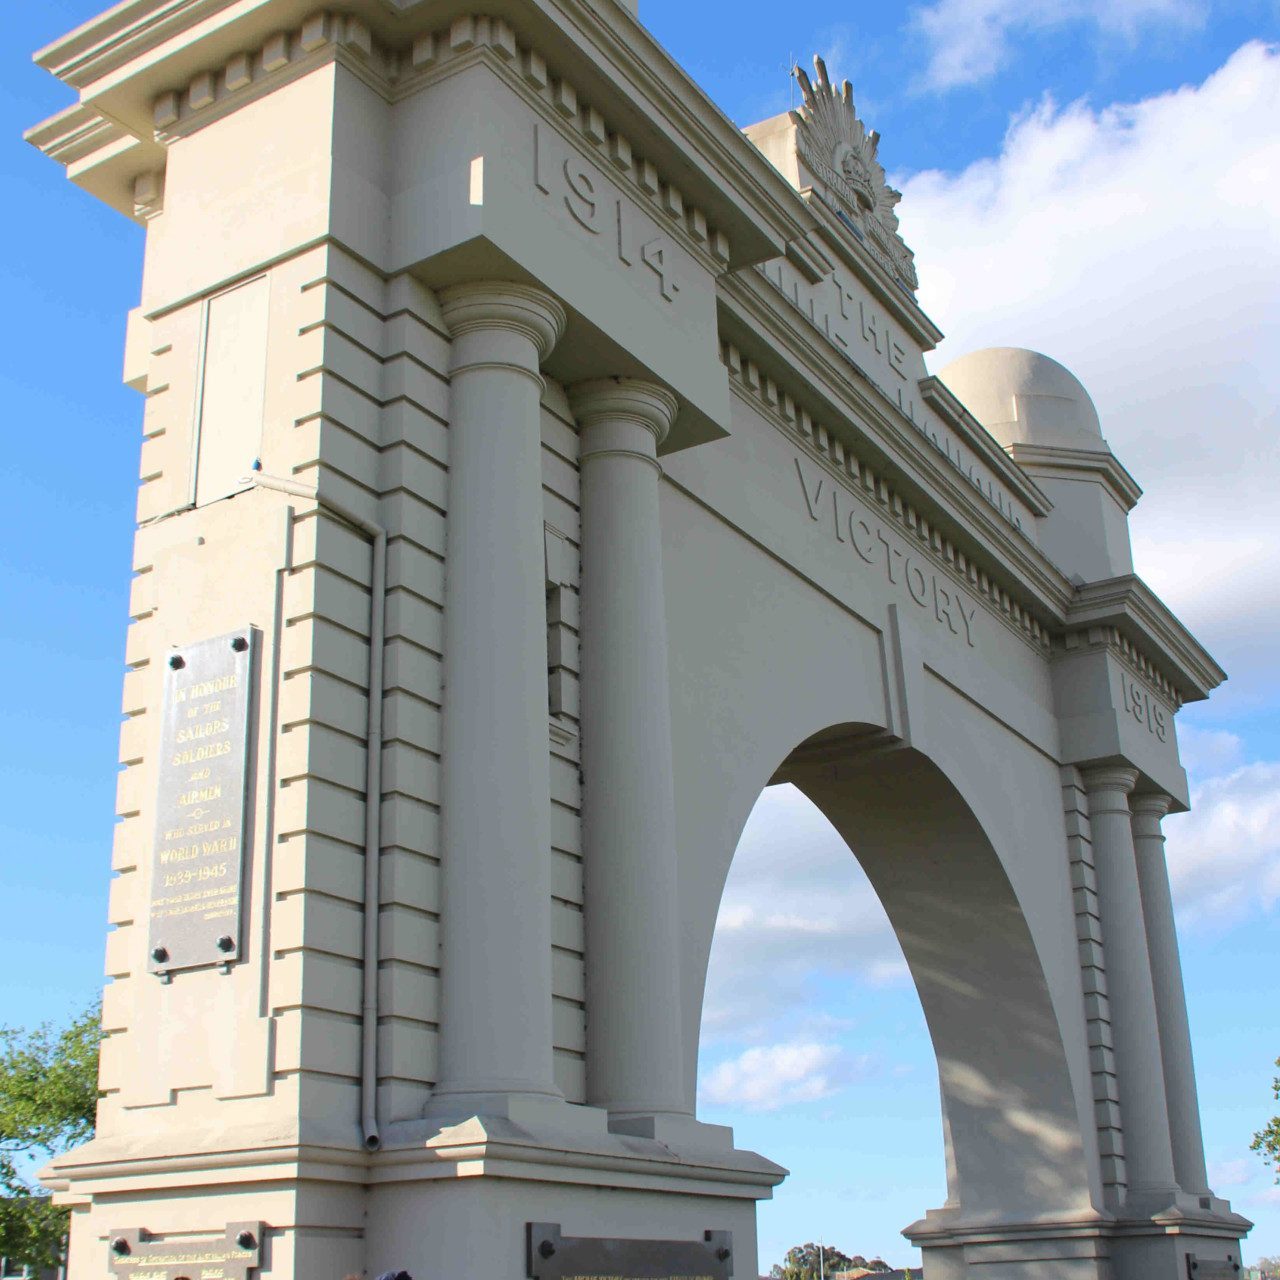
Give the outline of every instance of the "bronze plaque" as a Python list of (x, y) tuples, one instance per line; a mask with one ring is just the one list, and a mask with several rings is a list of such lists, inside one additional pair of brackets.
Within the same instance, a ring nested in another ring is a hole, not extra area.
[(222, 1239), (191, 1240), (187, 1239), (154, 1241), (144, 1229), (125, 1229), (111, 1232), (109, 1239), (109, 1265), (112, 1272), (123, 1280), (249, 1280), (249, 1272), (261, 1267), (261, 1248), (262, 1226), (260, 1222), (229, 1223)]
[(561, 1236), (559, 1224), (529, 1223), (527, 1273), (534, 1280), (729, 1280), (733, 1269), (731, 1232), (706, 1230), (702, 1241), (637, 1240)]
[(149, 968), (159, 973), (237, 960), (241, 951), (240, 921), (251, 694), (255, 649), (254, 632), (248, 628), (177, 649), (166, 658), (150, 904)]
[(1241, 1269), (1238, 1261), (1228, 1257), (1226, 1261), (1218, 1260), (1201, 1259), (1190, 1253), (1187, 1257), (1187, 1273), (1189, 1280), (1238, 1280)]

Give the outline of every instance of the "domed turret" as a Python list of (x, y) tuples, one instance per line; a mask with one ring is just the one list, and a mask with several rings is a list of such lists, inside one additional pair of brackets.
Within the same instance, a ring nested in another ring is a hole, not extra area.
[(1019, 348), (999, 347), (972, 352), (948, 364), (938, 376), (1038, 485), (1055, 506), (1038, 526), (1041, 549), (1074, 581), (1096, 581), (1133, 572), (1126, 516), (1142, 492), (1114, 456), (1103, 435), (1098, 413), (1085, 387), (1067, 368), (1043, 354)]
[(952, 361), (939, 376), (1004, 448), (1021, 444), (1106, 449), (1098, 416), (1087, 390), (1067, 368), (1047, 356), (1026, 349), (1002, 347), (981, 350)]

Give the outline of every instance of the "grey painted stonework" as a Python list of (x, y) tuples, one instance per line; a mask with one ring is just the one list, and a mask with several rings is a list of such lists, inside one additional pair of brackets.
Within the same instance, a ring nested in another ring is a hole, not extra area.
[[(1140, 496), (1080, 383), (1050, 358), (1016, 349), (979, 352), (930, 377), (924, 359), (941, 335), (915, 302), (916, 277), (872, 135), (820, 67), (799, 110), (738, 132), (616, 0), (493, 0), (479, 12), (445, 0), (350, 0), (340, 13), (286, 0), (139, 1), (113, 9), (37, 55), (80, 99), (28, 135), (80, 185), (148, 228), (140, 306), (129, 317), (124, 376), (145, 398), (111, 911), (98, 1136), (45, 1171), (72, 1210), (71, 1277), (104, 1277), (122, 1231), (165, 1258), (228, 1250), (227, 1223), (262, 1223), (246, 1272), (288, 1280), (405, 1268), (422, 1280), (521, 1280), (533, 1224), (554, 1224), (565, 1240), (732, 1241), (733, 1274), (754, 1275), (755, 1208), (786, 1172), (694, 1115), (700, 1010), (716, 913), (738, 836), (762, 787), (787, 780), (806, 792), (857, 853), (900, 937), (938, 1053), (950, 1194), (909, 1228), (931, 1279), (1168, 1280), (1235, 1260), (1247, 1223), (1208, 1187), (1160, 819), (1188, 805), (1175, 714), (1222, 682), (1223, 672), (1132, 571), (1126, 516)], [(244, 729), (242, 874), (230, 960), (156, 974), (147, 935), (168, 754), (162, 710), (168, 659), (188, 645), (252, 628), (257, 638)], [(662, 1249), (620, 1244), (609, 1256), (654, 1259)]]

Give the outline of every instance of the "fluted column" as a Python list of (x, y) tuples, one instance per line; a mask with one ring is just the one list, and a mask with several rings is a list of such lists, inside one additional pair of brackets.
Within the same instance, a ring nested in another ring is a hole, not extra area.
[(1170, 797), (1160, 794), (1136, 795), (1131, 801), (1133, 836), (1157, 1014), (1175, 1172), (1179, 1186), (1191, 1196), (1209, 1195), (1187, 1009), (1161, 823), (1170, 806)]
[(1177, 1191), (1171, 1147), (1155, 998), (1136, 865), (1129, 799), (1138, 775), (1132, 768), (1116, 766), (1091, 769), (1082, 775), (1088, 798), (1093, 851), (1099, 886), (1099, 898), (1127, 1173), (1126, 1203), (1136, 1212), (1150, 1212), (1172, 1203)]
[(677, 942), (674, 796), (665, 611), (659, 517), (659, 466), (655, 451), (670, 427), (677, 404), (664, 388), (629, 378), (582, 383), (571, 390), (571, 404), (580, 428), (582, 584), (582, 736), (584, 765), (583, 822), (588, 1004), (588, 1102), (608, 1109), (612, 1119), (690, 1113), (684, 1099)]
[(445, 608), (442, 791), (441, 1039), (438, 1096), (463, 1095), (474, 1110), (500, 1109), (504, 1095), (557, 1095), (553, 1073), (551, 977), (547, 665), (540, 417), (541, 363), (559, 338), (566, 318), (558, 302), (538, 289), (513, 283), (487, 282), (448, 288), (440, 298), (452, 338)]

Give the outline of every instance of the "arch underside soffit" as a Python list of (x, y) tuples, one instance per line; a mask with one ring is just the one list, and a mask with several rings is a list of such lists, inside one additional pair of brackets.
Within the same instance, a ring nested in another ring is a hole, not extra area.
[(857, 857), (885, 909), (906, 958), (926, 1019), (939, 1065), (949, 1183), (949, 1210), (967, 1218), (996, 1214), (1003, 1218), (1085, 1209), (1089, 1198), (1081, 1129), (1066, 1053), (1046, 975), (1029, 923), (1000, 858), (971, 808), (936, 763), (920, 752), (897, 744), (877, 726), (843, 724), (820, 731), (791, 752), (769, 781), (795, 785), (821, 811)]

